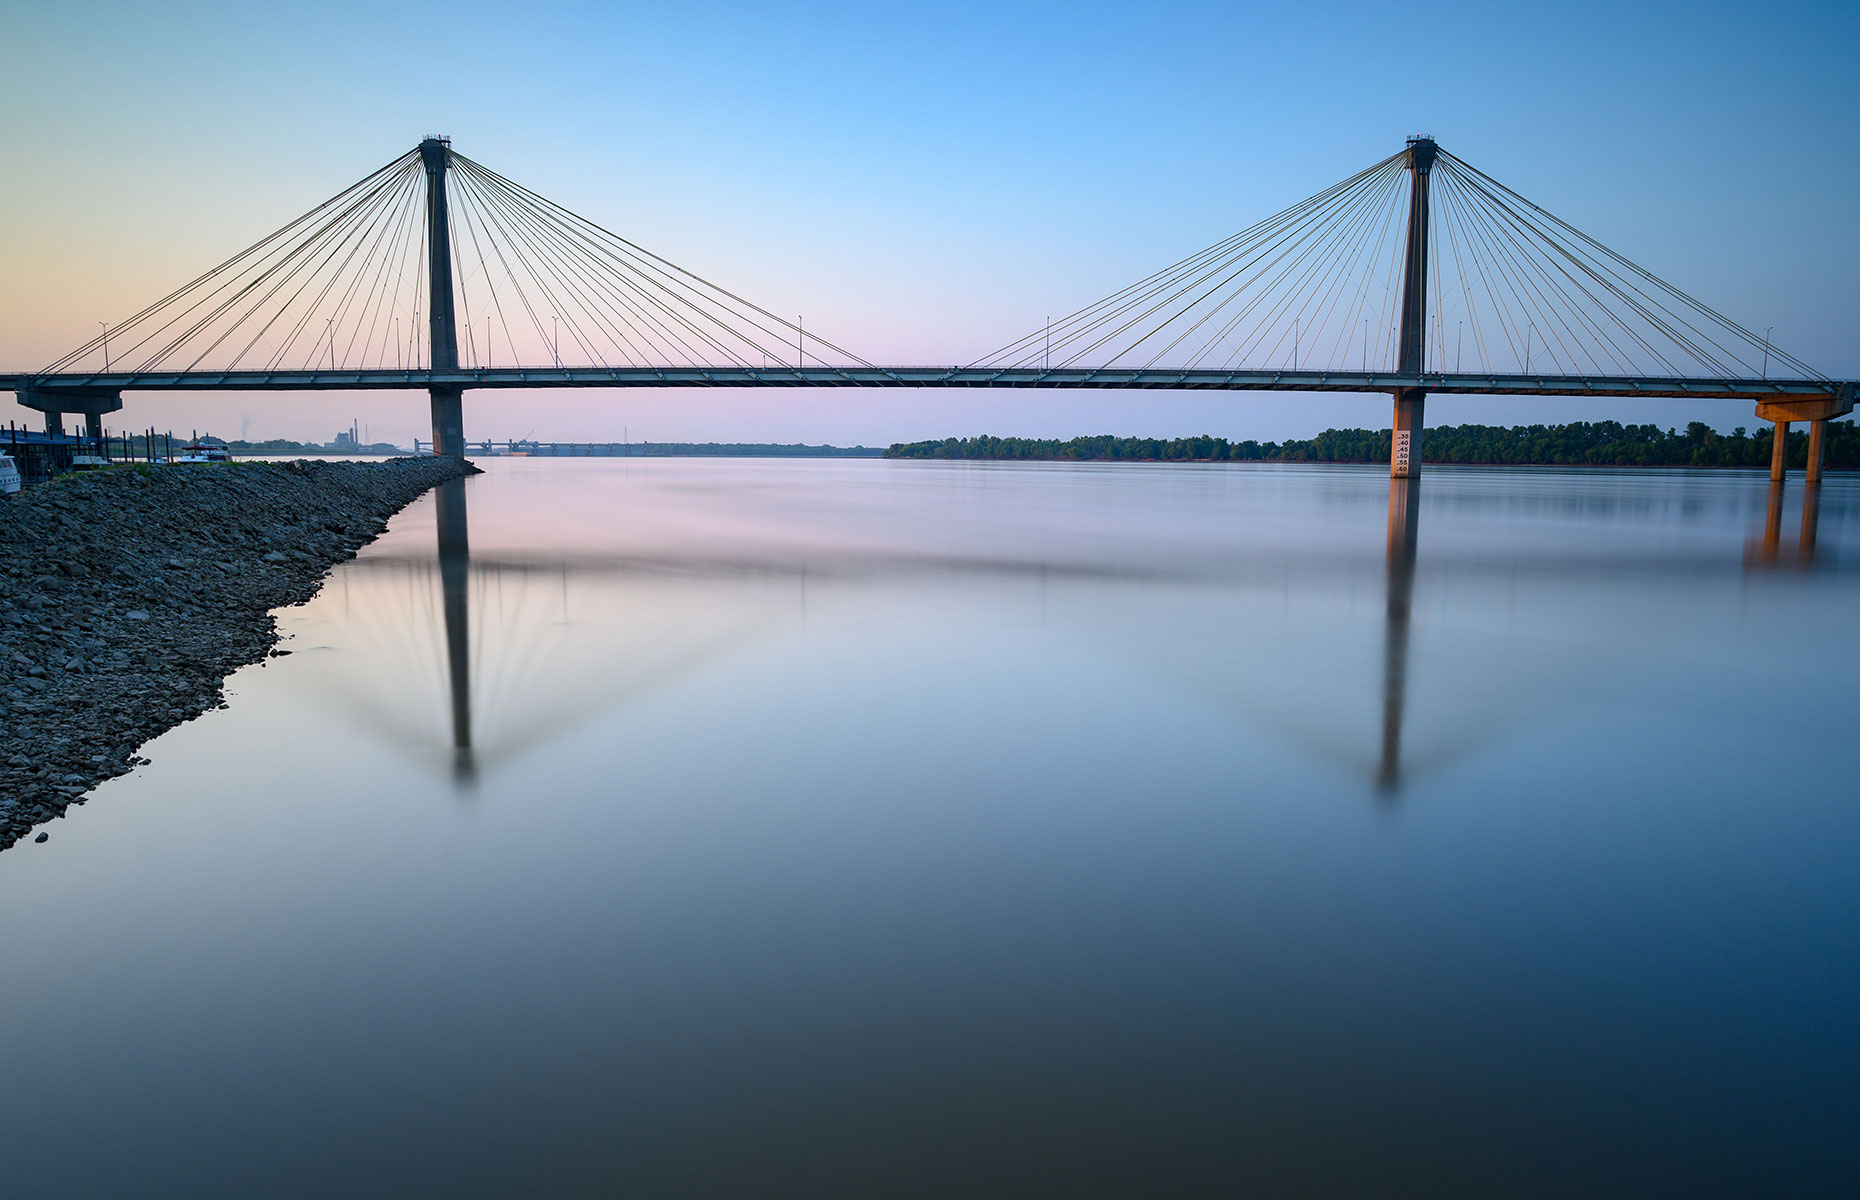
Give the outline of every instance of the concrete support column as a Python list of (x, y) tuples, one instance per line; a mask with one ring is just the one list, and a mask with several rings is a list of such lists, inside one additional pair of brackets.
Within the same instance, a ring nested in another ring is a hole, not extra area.
[(1405, 389), (1394, 394), (1391, 457), (1391, 478), (1411, 478), (1419, 475), (1422, 458), (1422, 441), (1426, 392), (1419, 389)]
[(45, 430), (49, 435), (60, 436), (64, 433), (62, 423), (63, 413), (59, 411), (47, 410), (45, 414)]
[(100, 413), (91, 413), (85, 415), (85, 436), (94, 444), (100, 444), (103, 434), (103, 427)]
[(462, 389), (454, 387), (434, 387), (429, 389), (433, 436), (433, 450), (436, 455), (463, 458), (466, 452), (462, 429)]
[(1808, 484), (1812, 485), (1820, 483), (1824, 450), (1824, 432), (1826, 419), (1817, 419), (1809, 422), (1809, 436), (1808, 453), (1805, 478)]
[(1782, 483), (1786, 478), (1787, 440), (1791, 422), (1778, 419), (1775, 423), (1775, 434), (1773, 444), (1771, 472), (1771, 480), (1775, 483)]

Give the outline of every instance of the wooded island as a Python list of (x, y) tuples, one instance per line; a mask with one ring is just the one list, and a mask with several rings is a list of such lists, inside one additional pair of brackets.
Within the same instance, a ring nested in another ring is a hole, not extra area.
[[(1698, 421), (1681, 430), (1606, 421), (1507, 427), (1471, 425), (1429, 427), (1422, 437), (1422, 462), (1437, 464), (1502, 465), (1648, 466), (1760, 468), (1769, 466), (1773, 433), (1768, 427), (1751, 434), (1740, 426), (1727, 436)], [(894, 444), (884, 452), (887, 458), (1010, 460), (1115, 461), (1388, 463), (1390, 456), (1390, 430), (1329, 429), (1311, 439), (1280, 442), (1236, 441), (1210, 436), (1164, 439), (1101, 435), (1064, 441), (990, 436)], [(1852, 421), (1831, 421), (1826, 429), (1826, 469), (1860, 469), (1860, 432)], [(1800, 468), (1806, 461), (1807, 433), (1795, 431), (1787, 439), (1790, 466)]]

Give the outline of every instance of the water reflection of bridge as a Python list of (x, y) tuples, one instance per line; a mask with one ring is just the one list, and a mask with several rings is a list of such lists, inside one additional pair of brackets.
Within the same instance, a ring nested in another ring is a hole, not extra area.
[[(568, 553), (507, 548), (473, 557), (468, 512), (469, 481), (448, 482), (435, 493), (436, 554), (386, 544), (344, 568), (381, 582), (402, 575), (415, 609), (440, 612), (439, 644), (455, 778), (468, 787), (480, 769), (478, 689), (490, 685), (492, 701), (515, 699), (521, 711), (517, 737), (502, 736), (503, 747), (533, 745), (582, 716), (668, 682), (785, 623), (805, 623), (809, 583), (879, 585), (942, 578), (1038, 589), (1043, 622), (1049, 588), (1083, 584), (1061, 619), (1089, 627), (1094, 642), (1155, 663), (1238, 718), (1270, 725), (1317, 754), (1364, 772), (1383, 795), (1392, 796), (1403, 786), (1405, 745), (1412, 721), (1410, 664), (1418, 583), (1492, 582), (1524, 571), (1565, 576), (1573, 571), (1707, 580), (1735, 570), (1735, 559), (1712, 547), (1647, 556), (1626, 549), (1536, 546), (1506, 555), (1438, 547), (1420, 564), (1421, 482), (1399, 478), (1389, 480), (1386, 552), (1381, 573), (1380, 718), (1375, 753), (1367, 759), (1336, 743), (1336, 704), (1313, 705), (1283, 692), (1253, 695), (1217, 651), (1186, 664), (1076, 598), (1125, 587), (1141, 589), (1146, 598), (1185, 594), (1193, 605), (1231, 606), (1236, 591), (1276, 591), (1294, 577), (1319, 579), (1326, 595), (1371, 589), (1362, 554), (1339, 546), (1330, 556), (1307, 549), (1141, 562), (926, 553), (865, 547), (784, 557), (746, 546), (737, 555), (718, 549)], [(610, 654), (582, 654), (567, 668), (530, 662), (542, 653), (540, 635), (521, 626), (568, 623), (571, 590), (604, 633), (623, 621), (629, 632)], [(1762, 541), (1751, 541), (1744, 569), (1813, 560), (1819, 509), (1819, 486), (1806, 489), (1799, 546), (1792, 555), (1779, 547), (1783, 496), (1773, 489)], [(699, 614), (688, 607), (694, 594), (735, 596)], [(422, 641), (397, 628), (382, 639), (384, 648)], [(674, 603), (656, 604), (653, 582), (663, 583)], [(1466, 712), (1456, 724), (1477, 723), (1481, 714)], [(405, 660), (382, 668), (407, 675)], [(1433, 502), (1451, 505), (1455, 496), (1442, 492)], [(524, 691), (525, 675), (545, 685)], [(486, 670), (487, 639), (497, 647)], [(744, 608), (746, 594), (762, 600)]]

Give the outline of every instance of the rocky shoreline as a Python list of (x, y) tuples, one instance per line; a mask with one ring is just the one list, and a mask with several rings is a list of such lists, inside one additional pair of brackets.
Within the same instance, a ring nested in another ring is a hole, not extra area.
[(0, 851), (9, 848), (104, 780), (133, 770), (139, 746), (158, 734), (222, 704), (222, 680), (236, 668), (268, 656), (278, 638), (271, 610), (310, 599), (329, 569), (378, 535), (391, 516), (432, 486), (476, 469), (453, 458), (408, 458), (379, 463), (296, 461), (122, 467), (60, 478), (0, 500)]

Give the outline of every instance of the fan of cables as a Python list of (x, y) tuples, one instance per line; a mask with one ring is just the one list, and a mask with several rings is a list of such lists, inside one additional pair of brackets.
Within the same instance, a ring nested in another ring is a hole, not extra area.
[[(447, 191), (458, 360), (462, 367), (604, 366), (622, 367), (870, 365), (842, 348), (538, 195), (448, 148)], [(430, 366), (426, 172), (417, 149), (399, 157), (285, 226), (45, 368), (46, 373), (105, 369), (124, 372), (422, 369)]]
[[(1010, 344), (971, 366), (1010, 368), (1129, 368), (1391, 372), (1397, 360), (1410, 196), (1411, 150), (1405, 150), (1269, 218)], [(1443, 150), (1434, 159), (1430, 183), (1425, 360), (1429, 373), (1531, 374), (1579, 377), (1824, 378), (1819, 373)]]

